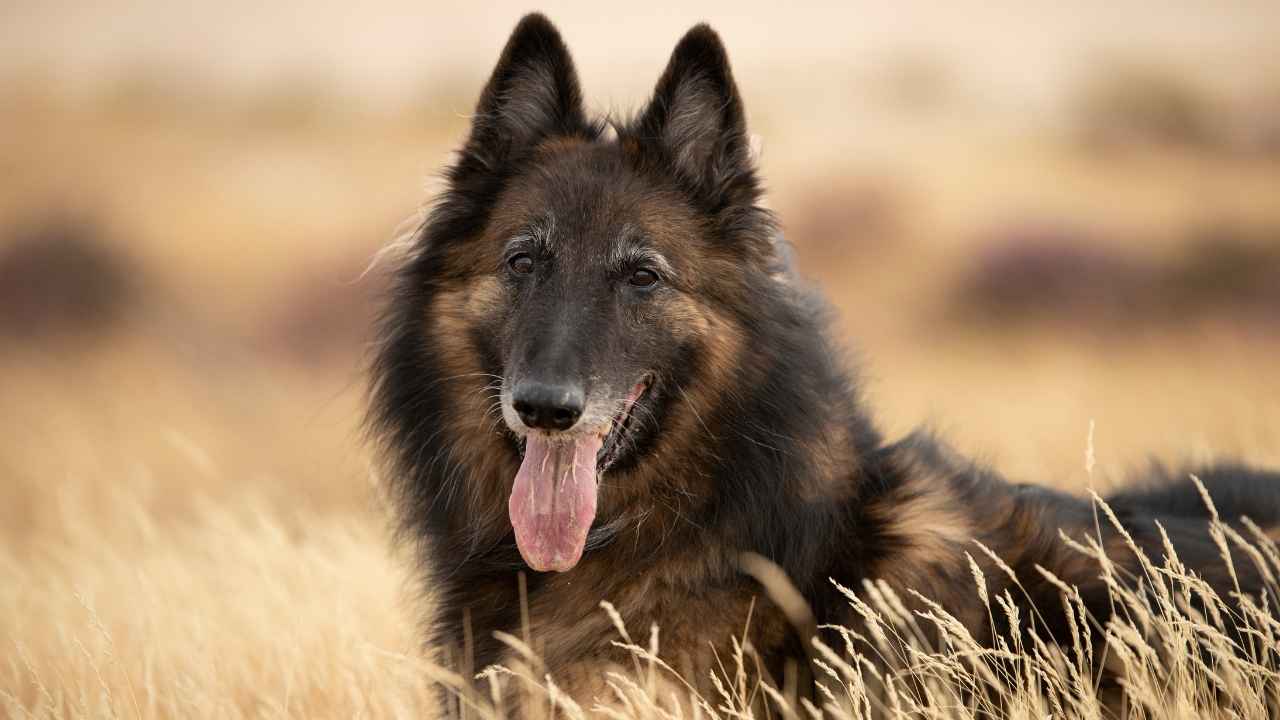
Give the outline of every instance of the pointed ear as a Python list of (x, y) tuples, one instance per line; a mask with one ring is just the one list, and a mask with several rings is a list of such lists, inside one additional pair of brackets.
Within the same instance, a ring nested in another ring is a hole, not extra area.
[(544, 15), (533, 13), (522, 18), (509, 39), (478, 103), (464, 154), (478, 160), (485, 169), (494, 170), (504, 162), (529, 150), (545, 137), (583, 133), (587, 127), (577, 75), (568, 50), (553, 24)]
[(647, 107), (640, 116), (635, 140), (648, 152), (660, 154), (667, 166), (699, 196), (717, 206), (754, 203), (758, 195), (742, 103), (732, 75), (726, 51), (718, 35), (705, 23), (691, 29), (678, 43)]

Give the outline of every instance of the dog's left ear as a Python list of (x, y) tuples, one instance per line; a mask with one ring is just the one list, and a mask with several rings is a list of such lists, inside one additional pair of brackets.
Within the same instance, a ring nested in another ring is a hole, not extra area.
[(647, 107), (640, 116), (633, 139), (649, 154), (657, 153), (691, 190), (714, 207), (753, 203), (758, 194), (742, 102), (732, 75), (726, 50), (717, 33), (704, 23), (691, 29), (678, 43)]

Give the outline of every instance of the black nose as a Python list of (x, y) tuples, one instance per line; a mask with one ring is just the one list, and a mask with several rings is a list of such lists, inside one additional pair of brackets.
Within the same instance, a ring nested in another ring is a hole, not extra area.
[(547, 430), (567, 430), (577, 422), (584, 409), (584, 392), (580, 386), (565, 384), (549, 384), (532, 381), (525, 381), (518, 384), (513, 391), (513, 406), (524, 424), (532, 428)]

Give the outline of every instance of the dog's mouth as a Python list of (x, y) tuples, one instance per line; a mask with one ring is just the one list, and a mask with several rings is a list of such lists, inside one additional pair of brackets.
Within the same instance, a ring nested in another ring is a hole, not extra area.
[(600, 432), (556, 433), (529, 432), (525, 437), (522, 462), (515, 479), (509, 501), (509, 514), (521, 555), (532, 569), (540, 571), (567, 571), (577, 565), (584, 550), (587, 535), (595, 518), (599, 477), (618, 460), (627, 449), (635, 424), (634, 415), (637, 404), (648, 391), (650, 384), (647, 376), (634, 385), (606, 429)]
[(597, 454), (597, 473), (602, 474), (616, 463), (631, 442), (631, 433), (634, 425), (633, 418), (636, 405), (647, 393), (651, 384), (647, 376), (635, 384), (625, 400), (623, 406), (614, 417), (603, 440), (601, 448)]

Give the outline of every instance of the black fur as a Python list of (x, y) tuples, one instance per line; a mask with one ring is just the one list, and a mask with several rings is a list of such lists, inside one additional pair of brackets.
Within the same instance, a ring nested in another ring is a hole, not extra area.
[[(724, 642), (735, 619), (711, 622), (698, 607), (737, 609), (736, 601), (759, 596), (757, 647), (774, 673), (808, 646), (738, 562), (744, 552), (764, 557), (782, 569), (807, 600), (819, 624), (857, 622), (830, 579), (852, 588), (878, 576), (936, 598), (984, 641), (993, 637), (988, 614), (976, 601), (966, 551), (984, 568), (992, 596), (1012, 587), (970, 541), (976, 539), (1003, 556), (1029, 590), (1015, 599), (1043, 617), (1053, 638), (1070, 638), (1058, 591), (1036, 569), (1044, 566), (1080, 588), (1090, 612), (1103, 624), (1112, 608), (1096, 567), (1061, 542), (1059, 530), (1077, 538), (1096, 534), (1094, 508), (1084, 499), (1032, 486), (1012, 485), (995, 473), (955, 456), (928, 434), (886, 444), (868, 417), (828, 332), (823, 302), (777, 271), (786, 261), (771, 215), (759, 206), (760, 184), (750, 157), (743, 107), (722, 42), (703, 24), (680, 40), (649, 104), (610, 141), (585, 114), (571, 58), (556, 30), (542, 15), (521, 20), (481, 96), (469, 138), (447, 175), (447, 188), (419, 234), (414, 253), (400, 269), (383, 321), (373, 371), (369, 425), (387, 456), (401, 539), (415, 544), (425, 589), (438, 610), (428, 623), (427, 643), (467, 655), (473, 670), (505, 659), (494, 630), (521, 635), (518, 573), (524, 568), (503, 505), (520, 460), (519, 439), (469, 404), (494, 378), (507, 383), (522, 351), (557, 333), (578, 333), (583, 376), (633, 377), (643, 369), (654, 377), (631, 449), (601, 480), (601, 495), (614, 503), (600, 512), (581, 565), (562, 575), (526, 572), (528, 600), (553, 673), (612, 656), (611, 636), (596, 607), (601, 598), (619, 603), (627, 623), (676, 625), (671, 642), (695, 654), (709, 642)], [(1170, 532), (1185, 564), (1198, 568), (1225, 597), (1233, 590), (1205, 530), (1207, 515), (1187, 473), (1155, 470), (1142, 482), (1107, 499), (1143, 550), (1157, 559), (1163, 551), (1156, 519)], [(679, 268), (669, 285), (642, 299), (596, 271), (621, 229), (638, 223)], [(1268, 528), (1280, 524), (1280, 476), (1229, 465), (1198, 471), (1225, 521), (1246, 515)], [(576, 268), (523, 281), (503, 277), (499, 242), (545, 213), (556, 218), (558, 255), (547, 249), (539, 267)], [(1243, 592), (1269, 592), (1257, 572), (1240, 567)], [(727, 330), (693, 334), (672, 318), (692, 318)], [(1119, 534), (1105, 522), (1100, 527), (1105, 547), (1123, 555)], [(464, 619), (474, 631), (468, 653)]]

